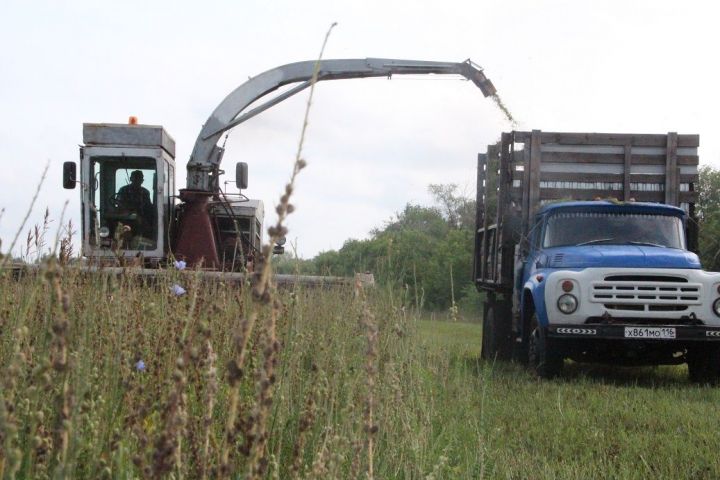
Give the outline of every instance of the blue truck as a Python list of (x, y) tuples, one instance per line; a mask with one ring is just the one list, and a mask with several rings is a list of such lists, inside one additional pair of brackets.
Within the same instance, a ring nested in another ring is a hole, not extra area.
[(478, 157), (477, 208), (473, 281), (485, 294), (482, 352), (483, 359), (514, 359), (528, 365), (539, 377), (548, 378), (561, 373), (565, 360), (630, 365), (687, 364), (691, 381), (716, 382), (720, 377), (720, 274), (703, 271), (696, 252), (698, 233), (695, 209), (698, 180), (698, 136), (672, 133), (657, 135), (541, 132), (504, 132), (500, 141)]

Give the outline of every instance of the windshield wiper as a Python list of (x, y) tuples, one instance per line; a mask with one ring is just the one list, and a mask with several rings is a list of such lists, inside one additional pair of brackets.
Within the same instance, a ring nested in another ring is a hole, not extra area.
[(648, 246), (666, 248), (668, 246), (650, 242), (638, 241), (628, 241), (627, 243), (635, 245)]
[(594, 239), (576, 244), (575, 246), (581, 246), (594, 244), (599, 243), (604, 243), (606, 242), (615, 240), (615, 238), (614, 237), (610, 237), (608, 238)]

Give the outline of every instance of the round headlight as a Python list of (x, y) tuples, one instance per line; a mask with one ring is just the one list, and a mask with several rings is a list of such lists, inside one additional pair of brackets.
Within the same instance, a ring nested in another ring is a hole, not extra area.
[(578, 304), (576, 297), (570, 294), (564, 294), (558, 298), (557, 306), (560, 311), (565, 314), (570, 314), (577, 310)]
[(720, 298), (719, 298), (715, 300), (713, 304), (713, 310), (716, 315), (720, 316)]
[(104, 226), (99, 229), (99, 236), (102, 238), (106, 238), (109, 236), (110, 232), (108, 227), (107, 227)]

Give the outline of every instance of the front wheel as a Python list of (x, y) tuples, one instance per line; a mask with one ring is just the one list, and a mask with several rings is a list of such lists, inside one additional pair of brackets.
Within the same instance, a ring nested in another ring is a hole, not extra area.
[(687, 359), (689, 378), (692, 382), (701, 383), (716, 384), (720, 383), (720, 347), (716, 345), (698, 345), (689, 349), (687, 353)]
[(546, 334), (546, 329), (542, 328), (538, 321), (537, 316), (534, 312), (530, 324), (530, 333), (528, 341), (528, 363), (532, 371), (540, 378), (551, 378), (560, 374), (563, 367), (563, 357), (552, 344), (549, 340)]

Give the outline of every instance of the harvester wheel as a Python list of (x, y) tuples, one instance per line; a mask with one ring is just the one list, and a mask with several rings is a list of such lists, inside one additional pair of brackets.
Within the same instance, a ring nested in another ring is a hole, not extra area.
[(511, 322), (509, 309), (503, 303), (495, 303), (489, 307), (483, 321), (482, 343), (481, 358), (485, 360), (510, 360), (512, 355)]
[(539, 378), (553, 378), (561, 373), (563, 366), (563, 357), (552, 344), (547, 337), (545, 329), (540, 326), (536, 315), (534, 312), (530, 324), (530, 333), (528, 341), (528, 362), (530, 367)]

